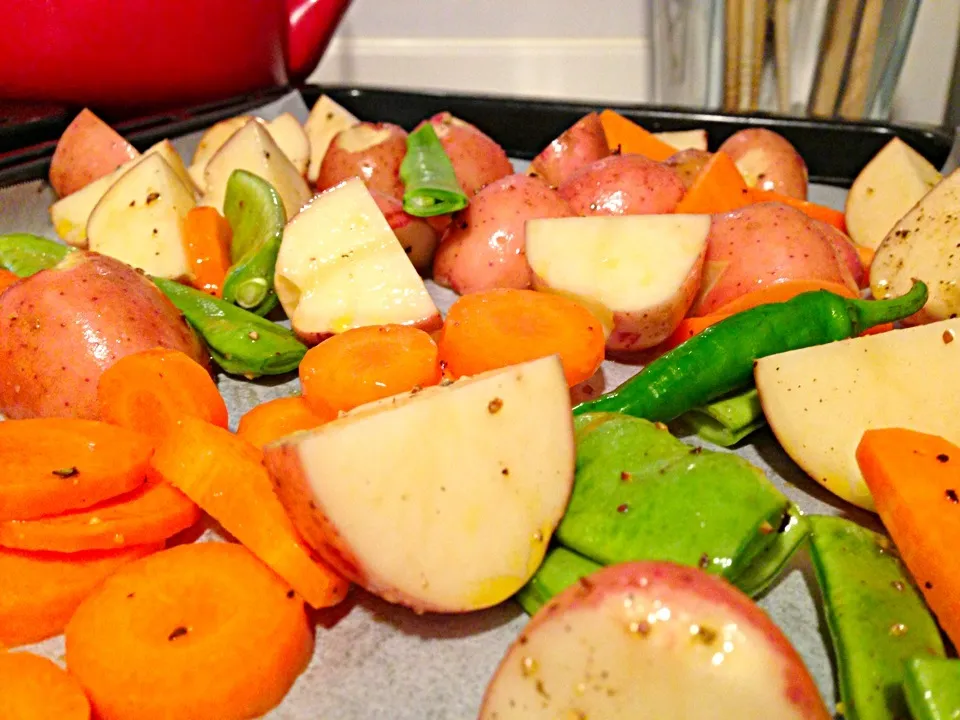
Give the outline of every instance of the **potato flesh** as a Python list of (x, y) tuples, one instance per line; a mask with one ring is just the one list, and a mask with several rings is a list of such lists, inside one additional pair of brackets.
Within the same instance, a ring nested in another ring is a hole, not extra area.
[(960, 392), (960, 320), (952, 320), (803, 349), (759, 359), (754, 375), (765, 415), (783, 449), (814, 479), (838, 496), (868, 510), (874, 510), (873, 500), (864, 482), (854, 455), (858, 444), (866, 429), (900, 427), (942, 436), (952, 442), (960, 443), (960, 418), (956, 407)]
[(304, 127), (310, 142), (310, 159), (308, 169), (308, 178), (311, 183), (316, 183), (324, 157), (330, 144), (335, 136), (342, 131), (358, 123), (358, 119), (326, 95), (322, 95), (312, 109)]
[(708, 140), (706, 130), (690, 130), (688, 131), (672, 131), (653, 133), (657, 138), (680, 151), (692, 149), (704, 151), (708, 151)]
[(290, 113), (284, 113), (267, 123), (267, 130), (280, 148), (301, 175), (306, 174), (310, 153), (310, 144), (307, 135), (297, 119)]
[(574, 449), (568, 390), (558, 358), (548, 357), (400, 398), (389, 398), (358, 409), (334, 422), (280, 443), (292, 447), (299, 461), (300, 478), (279, 477), (279, 493), (309, 542), (323, 554), (325, 540), (310, 536), (310, 523), (303, 524), (303, 506), (290, 508), (291, 484), (303, 484), (316, 512), (323, 514), (358, 565), (361, 585), (389, 600), (427, 611), (462, 612), (495, 605), (514, 594), (536, 570), (568, 500), (573, 481)]
[(279, 298), (296, 331), (304, 335), (328, 335), (361, 326), (392, 323), (424, 326), (439, 320), (439, 314), (422, 281), (366, 187), (358, 180), (351, 180), (318, 196), (286, 226), (277, 262), (276, 285)]
[(929, 298), (925, 306), (912, 321), (925, 322), (941, 320), (960, 314), (960, 171), (955, 171), (933, 189), (895, 225), (878, 249), (870, 269), (871, 292), (879, 299), (902, 295), (910, 289), (915, 278), (924, 281), (929, 288)]

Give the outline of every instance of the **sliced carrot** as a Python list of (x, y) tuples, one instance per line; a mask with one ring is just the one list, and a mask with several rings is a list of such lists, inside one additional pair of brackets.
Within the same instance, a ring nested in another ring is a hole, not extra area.
[(960, 448), (940, 437), (905, 429), (890, 428), (866, 431), (857, 449), (857, 460), (878, 512), (906, 564), (944, 630), (956, 647), (960, 647), (960, 565), (956, 560), (956, 550), (960, 543)]
[(753, 203), (778, 202), (788, 205), (805, 213), (810, 217), (827, 223), (834, 226), (842, 232), (847, 233), (844, 213), (829, 207), (806, 201), (801, 200), (769, 190), (751, 187), (750, 192)]
[(638, 154), (643, 155), (652, 160), (662, 162), (677, 152), (676, 148), (664, 142), (637, 124), (612, 110), (607, 109), (600, 112), (600, 120), (611, 151), (619, 151), (624, 154)]
[(239, 544), (208, 542), (177, 546), (127, 566), (112, 576), (80, 606), (66, 628), (66, 665), (85, 689), (96, 716), (105, 720), (156, 720), (244, 719), (262, 716), (281, 701), (312, 656), (314, 638), (303, 605), (286, 584)]
[(64, 554), (0, 549), (0, 644), (11, 647), (37, 642), (61, 633), (78, 606), (106, 578), (125, 564), (160, 549), (162, 544), (129, 547), (119, 550)]
[(383, 325), (356, 328), (334, 336), (308, 351), (300, 364), (299, 373), (305, 399), (314, 412), (325, 416), (331, 412), (346, 411), (363, 404), (408, 391), (418, 386), (423, 387), (437, 384), (441, 378), (437, 346), (428, 333), (413, 327), (397, 325)]
[(202, 517), (199, 508), (179, 491), (164, 482), (149, 482), (141, 488), (82, 511), (25, 521), (16, 520), (0, 522), (0, 547), (25, 550), (41, 550), (70, 553), (88, 550), (113, 549), (135, 545), (158, 543), (195, 524)]
[(679, 214), (708, 214), (729, 212), (744, 207), (752, 202), (751, 193), (734, 161), (725, 152), (717, 152), (710, 159), (697, 176), (675, 210)]
[(238, 426), (237, 435), (258, 448), (298, 431), (312, 429), (336, 417), (335, 413), (327, 411), (322, 414), (314, 412), (302, 396), (275, 399), (259, 404), (242, 416)]
[(230, 267), (230, 247), (232, 239), (232, 231), (228, 221), (215, 208), (208, 206), (198, 206), (188, 211), (184, 221), (183, 242), (191, 272), (191, 284), (196, 288), (207, 292), (216, 297), (222, 297), (222, 288), (225, 276)]
[(555, 354), (560, 355), (568, 385), (572, 387), (592, 377), (604, 359), (605, 338), (600, 320), (582, 305), (570, 299), (559, 295), (528, 290), (501, 289), (465, 295), (454, 302), (447, 315), (439, 345), (441, 361), (453, 377), (467, 376)]
[(20, 280), (20, 277), (9, 271), (4, 269), (0, 269), (0, 295), (10, 286)]
[(140, 433), (101, 422), (59, 418), (11, 420), (0, 423), (0, 520), (27, 520), (91, 506), (135, 489), (144, 482), (153, 448), (151, 440)]
[(102, 374), (98, 386), (98, 401), (100, 418), (106, 422), (136, 430), (155, 438), (161, 439), (186, 417), (195, 417), (224, 428), (228, 422), (228, 411), (213, 379), (205, 369), (183, 352), (164, 348), (157, 348), (125, 356), (112, 365)]
[(10, 720), (90, 720), (90, 705), (78, 681), (49, 659), (30, 653), (22, 652), (8, 653), (0, 652), (0, 717)]
[(227, 431), (196, 420), (186, 420), (182, 426), (168, 436), (158, 449), (153, 461), (153, 471), (181, 490), (295, 589), (313, 608), (327, 607), (339, 603), (346, 595), (349, 583), (321, 561), (313, 557), (301, 539), (275, 493), (271, 478), (262, 463), (262, 455), (258, 449)]
[(860, 261), (864, 268), (869, 269), (873, 261), (876, 252), (874, 249), (853, 243), (859, 257)]

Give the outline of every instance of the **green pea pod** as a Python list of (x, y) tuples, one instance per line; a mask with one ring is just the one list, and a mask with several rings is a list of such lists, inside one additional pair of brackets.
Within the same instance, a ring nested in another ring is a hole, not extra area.
[(25, 233), (0, 235), (0, 268), (7, 270), (22, 278), (27, 277), (57, 264), (67, 255), (76, 249), (71, 247), (43, 237)]
[(917, 280), (909, 292), (900, 297), (876, 301), (848, 299), (826, 291), (801, 293), (787, 302), (766, 304), (738, 313), (711, 326), (659, 357), (614, 391), (574, 407), (574, 414), (593, 412), (619, 412), (651, 420), (670, 421), (695, 407), (702, 406), (721, 396), (749, 386), (752, 382), (754, 361), (763, 357), (853, 337), (874, 326), (908, 317), (924, 307), (928, 296), (927, 286)]
[(784, 524), (791, 504), (758, 469), (737, 455), (707, 451), (687, 445), (648, 421), (621, 415), (605, 414), (576, 417), (577, 454), (575, 483), (568, 507), (555, 536), (558, 543), (604, 566), (632, 560), (665, 560), (698, 567), (734, 580), (779, 539), (776, 530)]
[(810, 535), (810, 525), (807, 519), (797, 507), (791, 505), (787, 515), (776, 530), (773, 542), (756, 555), (736, 576), (731, 578), (731, 582), (751, 597), (757, 597), (766, 592), (783, 571), (787, 564)]
[(766, 424), (757, 390), (751, 387), (745, 390), (729, 395), (687, 412), (677, 420), (677, 428), (694, 433), (706, 441), (724, 447), (733, 446)]
[(468, 200), (456, 177), (453, 166), (431, 123), (424, 123), (419, 129), (407, 136), (407, 151), (400, 167), (400, 176), (405, 185), (403, 208), (408, 214), (418, 217), (430, 217), (455, 212), (467, 206)]
[(232, 229), (231, 258), (233, 264), (226, 274), (223, 287), (223, 299), (261, 316), (266, 315), (277, 305), (278, 299), (274, 287), (275, 266), (287, 217), (282, 201), (275, 189), (263, 179), (245, 170), (239, 169), (232, 172), (227, 183), (224, 205), (224, 213)]
[(902, 685), (908, 660), (917, 655), (944, 657), (944, 648), (938, 627), (888, 539), (851, 521), (836, 517), (810, 516), (812, 561), (823, 598), (826, 619), (836, 659), (838, 682), (845, 720), (899, 720), (909, 716)]
[(908, 706), (913, 720), (960, 720), (960, 660), (920, 656), (908, 660), (904, 685), (904, 689)]
[(226, 372), (251, 377), (288, 373), (296, 369), (307, 349), (289, 330), (225, 301), (213, 297), (205, 293), (169, 280), (153, 278), (154, 282), (183, 314), (207, 344), (213, 358)]
[(602, 566), (561, 546), (555, 546), (549, 550), (538, 570), (522, 589), (514, 597), (528, 615), (532, 616), (553, 597), (574, 583), (600, 569)]

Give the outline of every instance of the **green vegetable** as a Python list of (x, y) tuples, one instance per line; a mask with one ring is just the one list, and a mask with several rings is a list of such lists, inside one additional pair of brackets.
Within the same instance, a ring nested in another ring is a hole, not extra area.
[(725, 447), (733, 446), (766, 424), (757, 390), (751, 387), (691, 410), (677, 419), (677, 428), (697, 435), (706, 441)]
[(430, 217), (454, 212), (467, 206), (468, 200), (456, 177), (453, 166), (431, 124), (426, 122), (420, 128), (407, 136), (407, 152), (400, 166), (400, 176), (405, 185), (403, 208), (408, 214), (418, 217)]
[(205, 293), (169, 280), (153, 278), (154, 282), (183, 314), (206, 343), (214, 359), (224, 371), (249, 377), (287, 373), (296, 369), (307, 349), (289, 330), (225, 301), (213, 297)]
[(808, 520), (797, 507), (791, 506), (786, 516), (777, 529), (772, 542), (754, 557), (742, 571), (730, 580), (731, 582), (751, 597), (757, 597), (766, 592), (778, 577), (799, 548), (810, 536), (810, 525)]
[(809, 516), (812, 530), (811, 555), (824, 603), (826, 619), (836, 659), (838, 682), (846, 720), (898, 720), (908, 717), (906, 702), (902, 687), (908, 659), (920, 655), (943, 657), (944, 648), (937, 625), (888, 538), (845, 519), (822, 516)]
[[(649, 422), (619, 414), (580, 415), (575, 422), (577, 442), (576, 475), (572, 497), (555, 536), (559, 543), (593, 561), (607, 565), (632, 560), (665, 560), (702, 568), (734, 582), (760, 559), (773, 577), (779, 570), (795, 536), (768, 557), (767, 550), (781, 540), (778, 529), (788, 524), (789, 502), (758, 469), (734, 454), (712, 452), (691, 447)], [(751, 589), (766, 587), (759, 570), (748, 576)]]
[(231, 259), (234, 263), (227, 273), (223, 284), (223, 299), (262, 316), (277, 306), (278, 300), (274, 287), (275, 266), (281, 243), (286, 216), (282, 201), (275, 189), (261, 178), (241, 168), (232, 172), (227, 183), (224, 205), (224, 214), (232, 228)]
[(651, 420), (670, 421), (693, 408), (704, 405), (721, 396), (748, 386), (752, 382), (754, 360), (771, 355), (853, 337), (874, 326), (908, 317), (923, 307), (928, 297), (926, 285), (917, 281), (909, 292), (901, 297), (878, 301), (851, 300), (826, 291), (805, 292), (786, 302), (766, 304), (736, 314), (708, 328), (656, 359), (635, 376), (612, 392), (573, 408), (575, 414), (594, 412), (619, 412)]
[(960, 720), (960, 660), (919, 656), (908, 661), (904, 686), (907, 703), (914, 720)]
[(553, 597), (574, 583), (600, 569), (602, 566), (563, 547), (557, 546), (549, 550), (542, 564), (534, 575), (514, 597), (525, 611), (532, 616)]
[(0, 268), (7, 270), (22, 278), (32, 275), (40, 271), (54, 266), (75, 249), (52, 240), (42, 237), (25, 233), (0, 235)]

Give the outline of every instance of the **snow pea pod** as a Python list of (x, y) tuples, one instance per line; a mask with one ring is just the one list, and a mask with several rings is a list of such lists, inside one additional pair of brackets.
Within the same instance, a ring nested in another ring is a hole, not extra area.
[(400, 176), (405, 186), (403, 208), (408, 214), (418, 217), (430, 217), (455, 212), (467, 206), (468, 200), (458, 181), (452, 164), (432, 125), (426, 122), (419, 128), (407, 136), (407, 151), (400, 167)]
[(812, 529), (811, 554), (818, 583), (822, 592), (827, 623), (837, 663), (838, 682), (845, 720), (899, 720), (909, 716), (902, 685), (908, 660), (915, 656), (944, 657), (944, 646), (936, 624), (890, 541), (886, 537), (843, 518), (820, 516), (809, 516)]
[(224, 213), (232, 229), (231, 258), (234, 264), (228, 269), (223, 286), (223, 299), (261, 316), (265, 315), (277, 305), (278, 300), (274, 287), (275, 266), (281, 243), (286, 216), (282, 201), (275, 189), (266, 181), (247, 171), (239, 169), (232, 172), (227, 184), (224, 205)]
[(25, 233), (0, 235), (0, 268), (7, 270), (22, 278), (32, 275), (40, 271), (54, 266), (76, 249), (43, 237)]
[(676, 420), (677, 428), (697, 435), (707, 441), (723, 447), (733, 446), (766, 424), (758, 393), (754, 386), (713, 401), (705, 405), (691, 410)]
[(913, 720), (960, 720), (960, 660), (919, 656), (908, 661), (904, 687), (907, 703)]
[(543, 562), (534, 575), (514, 597), (527, 614), (532, 616), (553, 597), (574, 583), (602, 568), (602, 566), (562, 546), (555, 546), (549, 550)]
[(153, 278), (154, 282), (183, 314), (206, 343), (214, 360), (228, 373), (252, 377), (287, 373), (296, 369), (307, 349), (290, 330), (206, 293), (169, 280)]

